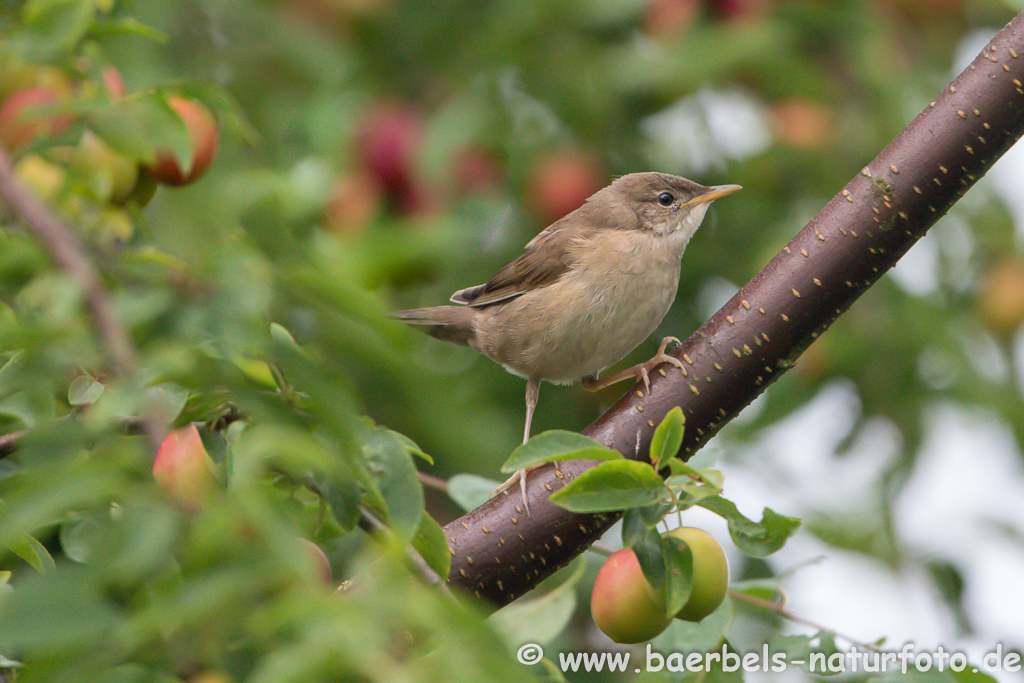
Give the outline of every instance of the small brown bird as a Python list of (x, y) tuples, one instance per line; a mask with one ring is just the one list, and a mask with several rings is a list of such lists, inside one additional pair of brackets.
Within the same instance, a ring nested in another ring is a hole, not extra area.
[[(461, 306), (440, 306), (395, 312), (395, 316), (444, 341), (470, 346), (506, 368), (509, 372), (527, 378), (524, 442), (528, 440), (541, 380), (564, 385), (580, 380), (584, 388), (593, 391), (633, 376), (649, 385), (648, 373), (660, 363), (683, 364), (664, 350), (673, 337), (663, 339), (657, 354), (649, 361), (600, 379), (597, 374), (626, 356), (655, 330), (670, 308), (677, 290), (682, 254), (712, 201), (741, 189), (739, 185), (704, 186), (678, 176), (649, 172), (624, 175), (590, 197), (584, 205), (542, 231), (527, 244), (525, 252), (500, 269), (487, 283), (457, 291), (450, 299)], [(508, 480), (521, 479), (525, 501), (525, 469)]]

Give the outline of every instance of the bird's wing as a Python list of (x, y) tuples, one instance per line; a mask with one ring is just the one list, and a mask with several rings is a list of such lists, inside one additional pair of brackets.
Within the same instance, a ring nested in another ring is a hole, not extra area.
[(556, 281), (573, 266), (579, 246), (588, 241), (593, 231), (587, 230), (560, 228), (556, 223), (533, 238), (526, 246), (525, 252), (501, 268), (487, 283), (458, 291), (451, 297), (451, 301), (477, 307), (484, 307), (514, 298), (532, 290), (546, 286)]

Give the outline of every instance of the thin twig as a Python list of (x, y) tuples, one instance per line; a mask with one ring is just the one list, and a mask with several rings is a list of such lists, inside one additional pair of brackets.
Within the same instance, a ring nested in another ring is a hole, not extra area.
[(785, 608), (782, 604), (765, 600), (734, 590), (730, 589), (728, 594), (730, 598), (736, 601), (743, 602), (757, 608), (772, 612), (795, 623), (799, 623), (836, 638), (844, 640), (861, 649), (876, 652), (882, 652), (877, 646), (857, 640), (836, 631), (794, 614)]
[[(58, 267), (69, 275), (80, 288), (97, 334), (106, 350), (118, 377), (130, 383), (137, 381), (137, 354), (132, 342), (114, 311), (111, 300), (94, 265), (87, 255), (85, 247), (73, 232), (67, 229), (56, 215), (33, 195), (16, 177), (10, 157), (6, 150), (0, 147), (0, 198), (14, 214), (22, 220), (27, 228), (39, 241)], [(143, 428), (155, 453), (161, 439), (160, 432), (152, 420), (143, 417)]]
[[(408, 558), (416, 570), (427, 583), (440, 589), (442, 593), (454, 599), (445, 579), (435, 572), (423, 557), (410, 545), (406, 545), (405, 550)], [(394, 534), (388, 527), (361, 506), (358, 524), (368, 535), (378, 540), (388, 539)]]
[(426, 487), (431, 488), (444, 493), (447, 493), (448, 489), (448, 485), (447, 481), (438, 477), (428, 474), (422, 472), (418, 472), (418, 476), (422, 484)]

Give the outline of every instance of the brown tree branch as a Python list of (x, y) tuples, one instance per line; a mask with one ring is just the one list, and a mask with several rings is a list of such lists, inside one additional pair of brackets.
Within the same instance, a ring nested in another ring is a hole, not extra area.
[[(682, 406), (687, 427), (680, 455), (687, 459), (793, 364), (803, 350), (877, 280), (968, 190), (1024, 132), (1024, 13), (1001, 30), (970, 65), (872, 161), (747, 285), (673, 353), (687, 364), (685, 372), (673, 368), (653, 378), (649, 396), (639, 384), (583, 432), (629, 457), (641, 458), (647, 453), (654, 428), (673, 406)], [(521, 595), (583, 551), (619, 518), (618, 514), (584, 515), (570, 513), (548, 502), (548, 495), (594, 463), (575, 461), (536, 470), (529, 479), (530, 515), (526, 514), (517, 486), (444, 527), (453, 561), (449, 580), (500, 607)]]
[[(114, 312), (113, 305), (97, 270), (87, 255), (85, 247), (75, 234), (64, 226), (58, 217), (32, 194), (17, 178), (9, 154), (0, 146), (0, 198), (14, 215), (21, 219), (26, 227), (39, 241), (58, 267), (70, 276), (80, 288), (98, 337), (104, 347), (118, 377), (129, 382), (137, 381), (137, 356), (133, 343)], [(143, 415), (143, 429), (155, 453), (162, 436), (157, 426)]]

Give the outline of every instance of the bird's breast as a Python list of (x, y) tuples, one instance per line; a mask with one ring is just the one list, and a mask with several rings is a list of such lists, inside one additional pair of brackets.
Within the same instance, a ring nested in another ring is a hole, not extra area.
[(652, 333), (671, 307), (678, 286), (680, 259), (686, 241), (630, 230), (602, 234), (578, 254), (574, 267), (552, 284), (526, 293), (503, 305), (487, 309), (488, 315), (481, 316), (477, 335), (478, 349), (516, 374), (565, 383), (596, 374), (624, 357)]

